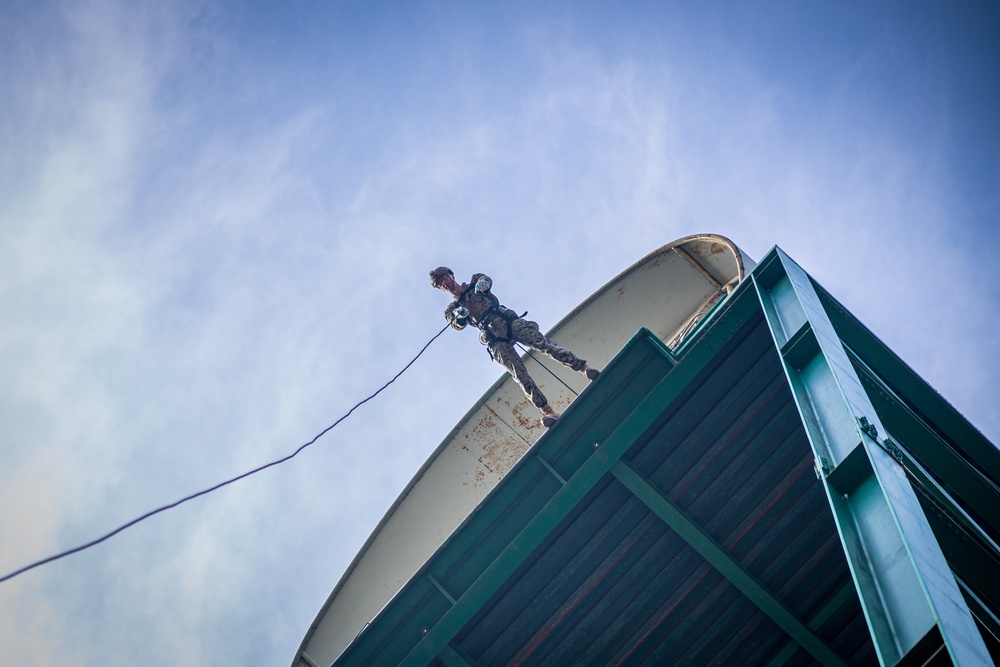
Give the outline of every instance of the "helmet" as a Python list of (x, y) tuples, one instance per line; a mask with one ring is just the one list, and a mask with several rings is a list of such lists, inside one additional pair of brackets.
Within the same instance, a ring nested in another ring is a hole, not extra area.
[(438, 288), (441, 280), (446, 275), (454, 275), (453, 271), (450, 268), (442, 266), (435, 269), (430, 272), (430, 282), (433, 287)]

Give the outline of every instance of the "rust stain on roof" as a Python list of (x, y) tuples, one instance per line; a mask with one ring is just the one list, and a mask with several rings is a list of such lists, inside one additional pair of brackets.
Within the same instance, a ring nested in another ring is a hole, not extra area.
[(512, 414), (517, 423), (517, 426), (530, 430), (533, 428), (538, 426), (538, 419), (529, 418), (523, 413), (529, 404), (525, 402), (521, 402), (512, 408)]
[(476, 469), (472, 471), (473, 483), (477, 487), (488, 483), (489, 478), (502, 477), (521, 457), (527, 449), (527, 444), (514, 432), (491, 410), (487, 410), (468, 435), (473, 444), (471, 450), (480, 452)]

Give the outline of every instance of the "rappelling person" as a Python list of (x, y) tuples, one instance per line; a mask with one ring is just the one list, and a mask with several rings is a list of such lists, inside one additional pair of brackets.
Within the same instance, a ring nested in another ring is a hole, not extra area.
[(546, 427), (551, 427), (559, 416), (549, 404), (546, 398), (531, 377), (513, 345), (516, 341), (541, 352), (592, 380), (599, 376), (599, 371), (587, 365), (586, 361), (541, 334), (537, 323), (524, 319), (513, 311), (503, 306), (491, 292), (492, 280), (484, 274), (474, 274), (469, 283), (459, 284), (448, 267), (439, 267), (430, 272), (431, 285), (452, 295), (454, 299), (445, 312), (445, 317), (454, 329), (462, 330), (470, 323), (480, 329), (482, 342), (487, 345), (491, 358), (501, 364), (521, 387), (527, 397), (542, 413), (541, 423)]

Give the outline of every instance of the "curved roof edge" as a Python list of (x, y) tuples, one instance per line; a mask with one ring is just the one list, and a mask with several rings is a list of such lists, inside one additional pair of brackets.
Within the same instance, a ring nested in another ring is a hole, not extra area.
[[(755, 262), (744, 254), (742, 250), (726, 237), (714, 234), (700, 234), (687, 236), (664, 245), (646, 255), (621, 272), (596, 291), (553, 326), (548, 335), (554, 334), (575, 316), (628, 275), (657, 256), (668, 252), (676, 248), (695, 241), (709, 241), (726, 246), (732, 252), (738, 268), (738, 278), (737, 283), (743, 280), (749, 270), (756, 266)], [(470, 417), (472, 410), (465, 418)]]

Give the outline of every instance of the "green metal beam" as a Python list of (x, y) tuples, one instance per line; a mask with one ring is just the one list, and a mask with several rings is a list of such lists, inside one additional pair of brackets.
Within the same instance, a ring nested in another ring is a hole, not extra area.
[(915, 490), (935, 535), (952, 571), (959, 577), (964, 579), (996, 606), (1000, 600), (1000, 579), (997, 575), (1000, 570), (1000, 548), (962, 508), (920, 463), (912, 458), (906, 450), (897, 450), (900, 460), (911, 479)]
[(949, 493), (959, 497), (979, 514), (996, 532), (1000, 530), (1000, 487), (983, 471), (953, 448), (938, 431), (912, 410), (905, 398), (901, 397), (857, 351), (845, 346), (849, 356), (859, 371), (860, 379), (873, 389), (876, 410), (895, 436), (908, 452), (933, 472), (947, 487)]
[(879, 659), (883, 665), (905, 664), (920, 654), (933, 654), (936, 644), (943, 644), (952, 662), (959, 665), (992, 665), (987, 649), (902, 467), (877, 441), (884, 428), (807, 273), (776, 247), (751, 274), (814, 453), (835, 519)]
[(816, 286), (820, 299), (840, 337), (848, 348), (854, 350), (890, 387), (905, 388), (906, 403), (943, 434), (948, 443), (962, 452), (962, 456), (971, 460), (995, 482), (1000, 481), (1000, 451), (979, 431), (927, 383), (835, 299), (820, 286)]
[(611, 469), (613, 475), (660, 518), (680, 537), (807, 651), (821, 664), (826, 666), (847, 667), (847, 663), (820, 638), (816, 635), (766, 587), (733, 558), (722, 547), (682, 510), (661, 493), (640, 473), (620, 459)]
[[(844, 346), (862, 381), (876, 390), (873, 400), (877, 414), (884, 420), (894, 423), (893, 436), (901, 437), (901, 442), (882, 443), (888, 447), (895, 444), (894, 454), (903, 466), (910, 479), (934, 533), (952, 571), (962, 577), (994, 604), (1000, 603), (1000, 548), (980, 524), (970, 516), (956, 498), (960, 498), (989, 523), (1000, 527), (1000, 492), (986, 476), (950, 448), (947, 442), (906, 405), (906, 400), (900, 396), (854, 351)], [(938, 482), (938, 478), (950, 482), (948, 489)], [(936, 452), (937, 456), (925, 456), (929, 450)], [(914, 448), (924, 456), (916, 455)]]

